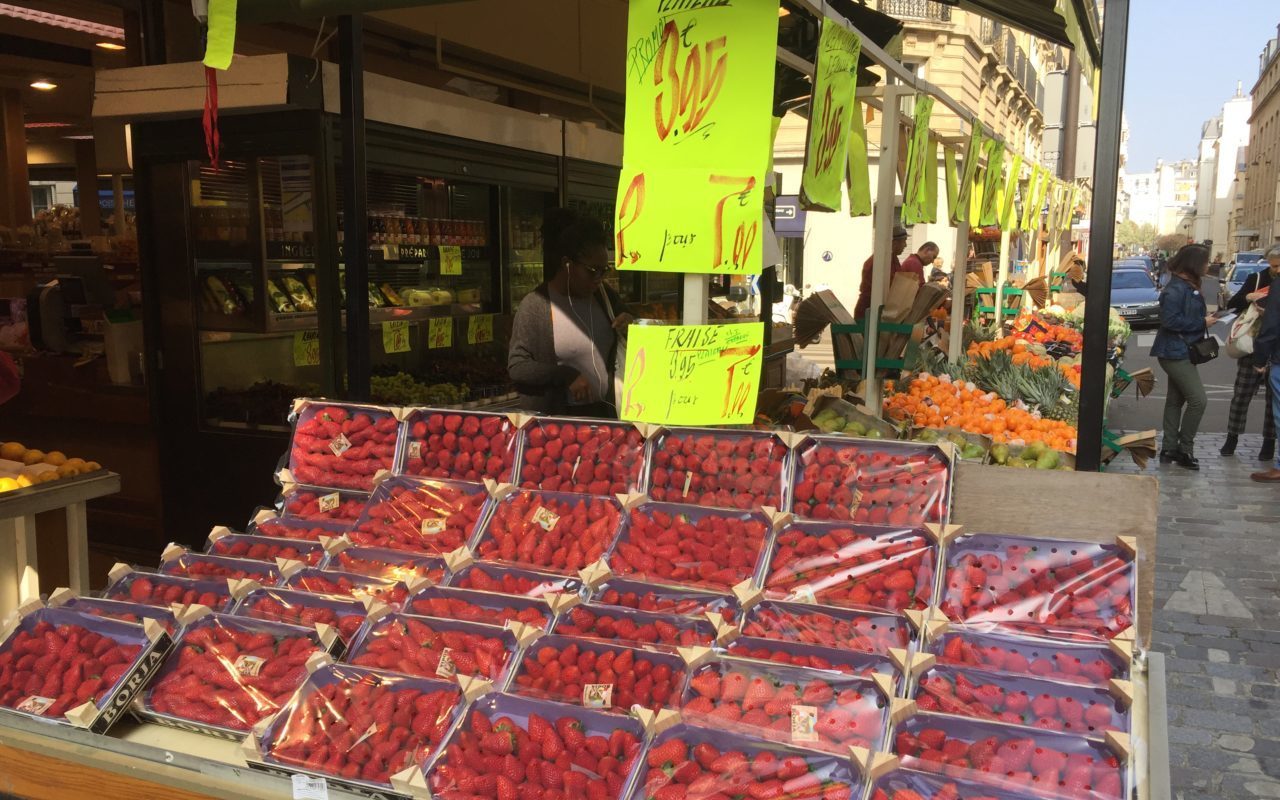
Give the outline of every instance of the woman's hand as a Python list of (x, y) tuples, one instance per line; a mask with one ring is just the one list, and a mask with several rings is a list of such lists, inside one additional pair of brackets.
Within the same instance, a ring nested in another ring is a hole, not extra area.
[(612, 324), (614, 330), (621, 333), (625, 331), (627, 327), (635, 321), (634, 315), (626, 312), (622, 312), (615, 317)]
[(1206, 328), (1210, 328), (1216, 323), (1218, 319), (1216, 315), (1209, 315), (1205, 317), (1205, 322)]
[(585, 376), (580, 375), (568, 386), (568, 392), (571, 399), (576, 402), (582, 404), (590, 402), (592, 398), (592, 388), (590, 383)]

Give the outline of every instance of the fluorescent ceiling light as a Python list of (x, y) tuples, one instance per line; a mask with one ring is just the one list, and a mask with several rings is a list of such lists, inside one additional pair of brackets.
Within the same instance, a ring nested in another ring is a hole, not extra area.
[(126, 49), (125, 46), (117, 42), (105, 41), (100, 41), (95, 43), (96, 47), (104, 50), (113, 51), (121, 51)]
[(30, 87), (41, 91), (50, 91), (56, 89), (58, 85), (50, 81), (41, 79), (43, 80), (37, 80), (30, 83)]

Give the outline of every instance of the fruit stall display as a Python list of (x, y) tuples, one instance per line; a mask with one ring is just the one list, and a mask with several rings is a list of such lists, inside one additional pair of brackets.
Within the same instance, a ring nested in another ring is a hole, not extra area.
[[(943, 445), (826, 436), (600, 425), (421, 409), (383, 409), (324, 402), (309, 405), (326, 424), (393, 419), (396, 448), (415, 436), (412, 426), (493, 440), (512, 457), (508, 484), (394, 474), (415, 466), (407, 456), (363, 488), (289, 486), (275, 508), (259, 511), (246, 533), (216, 528), (202, 553), (171, 545), (155, 570), (117, 564), (102, 598), (56, 596), (57, 610), (88, 630), (110, 623), (141, 636), (140, 620), (169, 626), (157, 673), (129, 688), (124, 703), (143, 719), (238, 742), (254, 772), (307, 776), (366, 796), (458, 798), (836, 798), (1113, 798), (1137, 781), (1127, 745), (1140, 723), (1131, 703), (1135, 577), (1133, 552), (1121, 539), (1114, 545), (960, 532), (947, 523), (952, 497), (953, 448)], [(67, 689), (69, 680), (103, 675), (92, 646), (68, 624), (21, 639), (0, 635), (0, 679), (28, 715), (49, 716), (42, 689), (57, 674), (57, 700), (100, 696), (101, 682)], [(558, 449), (557, 477), (566, 458), (592, 467), (592, 480), (546, 489), (548, 449)], [(592, 490), (603, 480), (703, 504)], [(622, 462), (635, 447), (641, 434), (640, 452), (623, 472), (597, 477), (596, 468)], [(18, 624), (36, 630), (30, 612)]]
[(99, 471), (103, 467), (97, 462), (75, 457), (70, 457), (59, 451), (44, 451), (27, 447), (19, 442), (12, 441), (0, 443), (0, 494), (75, 476)]

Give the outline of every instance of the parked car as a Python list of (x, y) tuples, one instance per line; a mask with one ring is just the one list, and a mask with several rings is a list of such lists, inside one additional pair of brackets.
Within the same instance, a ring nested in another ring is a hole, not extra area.
[(1118, 264), (1113, 265), (1110, 305), (1134, 328), (1146, 325), (1158, 325), (1160, 317), (1159, 302), (1159, 290), (1151, 274), (1142, 266)]
[(1246, 279), (1251, 275), (1267, 267), (1267, 263), (1264, 259), (1262, 251), (1236, 253), (1232, 260), (1224, 270), (1219, 282), (1217, 303), (1219, 308), (1225, 308), (1230, 299), (1241, 289)]
[(1153, 259), (1149, 256), (1138, 256), (1128, 257), (1115, 262), (1113, 269), (1135, 266), (1140, 267), (1154, 277), (1154, 270), (1155, 268)]

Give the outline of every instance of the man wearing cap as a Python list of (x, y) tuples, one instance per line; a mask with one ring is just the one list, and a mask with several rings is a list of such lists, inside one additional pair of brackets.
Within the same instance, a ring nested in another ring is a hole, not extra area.
[[(866, 260), (862, 269), (861, 281), (859, 297), (854, 312), (854, 318), (859, 319), (863, 318), (870, 304), (874, 255)], [(908, 232), (904, 226), (896, 225), (893, 231), (892, 257), (890, 278), (904, 269), (898, 257), (906, 250)], [(917, 267), (916, 271), (923, 284), (924, 280), (922, 268), (917, 261)]]

